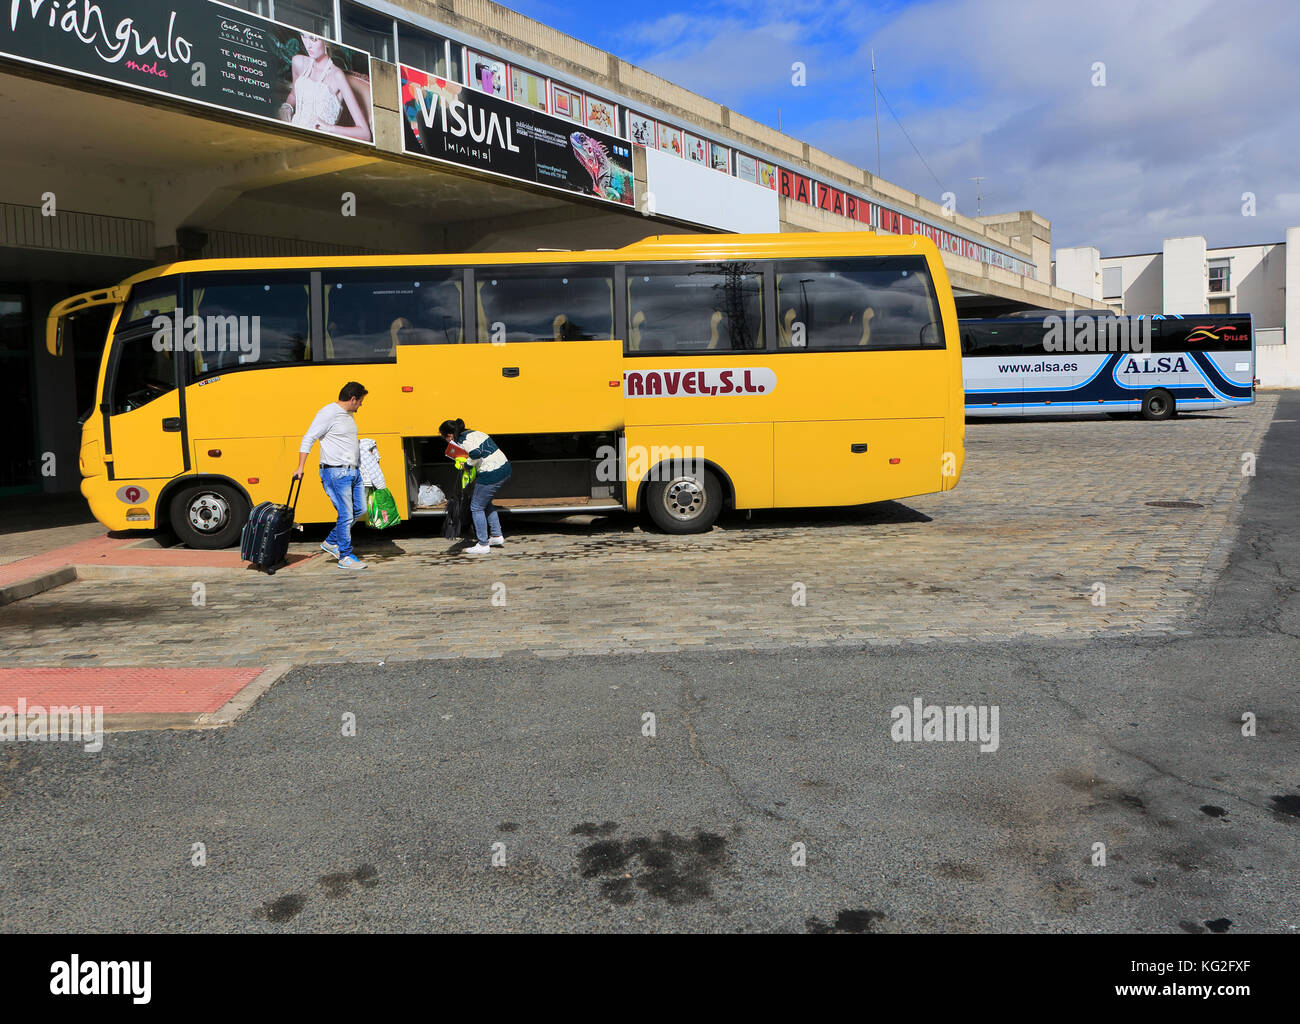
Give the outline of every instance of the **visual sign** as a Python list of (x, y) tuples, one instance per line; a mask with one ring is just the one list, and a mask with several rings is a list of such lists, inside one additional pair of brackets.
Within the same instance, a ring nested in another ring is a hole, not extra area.
[(559, 118), (490, 96), (403, 65), (401, 73), (405, 152), (411, 153), (628, 206), (634, 205), (634, 181), (630, 143), (591, 129), (581, 129)]

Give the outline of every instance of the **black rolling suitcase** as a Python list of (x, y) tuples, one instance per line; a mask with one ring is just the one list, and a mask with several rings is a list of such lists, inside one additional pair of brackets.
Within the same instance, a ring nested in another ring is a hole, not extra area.
[(288, 504), (279, 504), (268, 502), (259, 503), (252, 511), (241, 535), (241, 558), (270, 575), (285, 561), (293, 528), (297, 502), (301, 489), (301, 478), (293, 478), (291, 482)]

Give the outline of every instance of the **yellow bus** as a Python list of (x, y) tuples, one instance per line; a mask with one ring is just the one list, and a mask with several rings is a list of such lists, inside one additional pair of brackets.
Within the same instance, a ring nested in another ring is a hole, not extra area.
[[(113, 288), (69, 298), (49, 313), (46, 345), (58, 356), (67, 319), (94, 307), (113, 306), (93, 409), (81, 427), (82, 491), (97, 519), (112, 531), (171, 527), (192, 548), (233, 546), (253, 504), (284, 500), (302, 435), (315, 412), (354, 379), (370, 391), (357, 419), (360, 437), (375, 439), (390, 490), (409, 516), (443, 512), (419, 505), (422, 484), (447, 485), (453, 471), (436, 430), (443, 419), (457, 418), (494, 436), (515, 470), (496, 503), (515, 512), (643, 511), (665, 532), (709, 530), (720, 511), (855, 505), (948, 490), (959, 481), (964, 455), (964, 402), (959, 335), (952, 293), (937, 247), (925, 238), (854, 233), (656, 236), (616, 250), (411, 256), (198, 260), (153, 268)], [(298, 508), (299, 523), (331, 523), (337, 517), (322, 488), (306, 486)]]

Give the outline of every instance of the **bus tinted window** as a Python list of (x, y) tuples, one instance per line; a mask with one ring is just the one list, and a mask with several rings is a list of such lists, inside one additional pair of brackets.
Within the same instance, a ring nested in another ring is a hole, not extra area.
[(175, 389), (175, 369), (172, 351), (160, 350), (154, 343), (154, 335), (148, 332), (134, 333), (134, 337), (117, 340), (116, 364), (113, 379), (110, 413), (116, 415), (139, 408)]
[(777, 263), (777, 335), (779, 348), (834, 349), (943, 347), (943, 338), (937, 305), (924, 257), (894, 257), (873, 259), (815, 260)]
[(198, 315), (204, 332), (204, 343), (193, 352), (195, 374), (200, 376), (242, 366), (302, 363), (310, 358), (310, 278), (307, 272), (274, 272), (270, 273), (231, 273), (191, 275), (187, 280), (190, 297), (186, 305), (186, 316)]
[(1208, 315), (1204, 317), (1189, 317), (1181, 319), (1157, 319), (1152, 323), (1152, 349), (1158, 353), (1201, 351), (1249, 351), (1252, 346), (1250, 317), (1246, 316), (1218, 316)]
[(1041, 321), (1030, 321), (1022, 322), (997, 321), (980, 323), (962, 322), (960, 328), (963, 355), (967, 357), (994, 356), (1026, 356), (1044, 352), (1044, 327)]
[(481, 268), (474, 273), (478, 300), (478, 342), (501, 340), (512, 342), (604, 340), (613, 339), (613, 281), (611, 268), (605, 266), (571, 267)]
[(462, 276), (460, 271), (420, 268), (405, 268), (391, 271), (324, 271), (322, 278), (326, 327), (321, 361), (379, 361), (396, 359), (396, 345), (457, 344), (462, 340)]
[(627, 269), (628, 307), (629, 318), (627, 348), (630, 353), (723, 351), (760, 349), (764, 346), (762, 326), (763, 316), (762, 274), (755, 263), (631, 264)]
[(171, 317), (175, 314), (177, 295), (178, 277), (165, 277), (159, 279), (143, 282), (132, 287), (129, 300), (119, 321), (119, 329), (152, 321), (154, 317), (164, 315)]

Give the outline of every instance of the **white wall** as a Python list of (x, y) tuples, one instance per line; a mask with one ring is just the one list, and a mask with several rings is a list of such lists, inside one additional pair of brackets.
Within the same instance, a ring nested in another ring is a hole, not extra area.
[(1102, 299), (1102, 285), (1100, 252), (1094, 247), (1057, 248), (1056, 254), (1054, 283), (1057, 287), (1086, 296), (1100, 304)]
[[(1283, 327), (1285, 320), (1285, 246), (1279, 244), (1207, 249), (1207, 261), (1230, 259), (1230, 290), (1226, 295), (1232, 299), (1231, 311), (1254, 314), (1256, 328)], [(1210, 293), (1210, 298), (1223, 297), (1223, 293)]]
[(1163, 292), (1163, 254), (1156, 253), (1106, 259), (1101, 260), (1102, 268), (1119, 267), (1122, 273), (1121, 286), (1124, 313), (1133, 315), (1159, 313), (1164, 311)]
[(1174, 314), (1195, 314), (1208, 312), (1207, 291), (1206, 242), (1203, 236), (1164, 239), (1163, 280), (1163, 292), (1164, 312)]
[(647, 172), (647, 191), (653, 197), (651, 213), (721, 230), (743, 233), (774, 233), (780, 231), (779, 198), (775, 190), (741, 180), (668, 153), (647, 149), (645, 153)]

